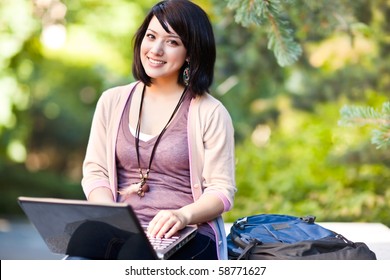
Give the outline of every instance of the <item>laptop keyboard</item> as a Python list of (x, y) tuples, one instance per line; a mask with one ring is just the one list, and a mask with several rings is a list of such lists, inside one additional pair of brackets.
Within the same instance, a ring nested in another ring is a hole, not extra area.
[(148, 237), (149, 240), (152, 246), (155, 250), (159, 250), (167, 248), (170, 245), (179, 239), (179, 235), (175, 235), (169, 238), (157, 238), (149, 236)]

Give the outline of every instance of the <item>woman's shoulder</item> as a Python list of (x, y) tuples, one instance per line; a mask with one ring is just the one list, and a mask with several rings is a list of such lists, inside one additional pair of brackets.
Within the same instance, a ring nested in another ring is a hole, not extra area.
[(221, 111), (227, 114), (227, 110), (221, 101), (209, 93), (204, 93), (203, 95), (199, 96), (197, 96), (194, 100), (194, 105), (198, 107), (202, 110), (213, 111)]
[(194, 101), (195, 104), (198, 104), (198, 106), (208, 107), (223, 106), (220, 100), (213, 96), (209, 93), (204, 93), (204, 94), (196, 96), (193, 101)]
[(129, 95), (131, 91), (138, 82), (134, 82), (124, 85), (120, 85), (106, 89), (102, 94), (101, 97), (104, 98), (120, 98), (124, 96), (128, 96), (128, 93)]
[(193, 102), (190, 108), (193, 116), (198, 115), (201, 120), (208, 120), (213, 119), (219, 121), (225, 120), (227, 122), (232, 122), (230, 114), (227, 109), (220, 100), (208, 93), (206, 93), (193, 99)]

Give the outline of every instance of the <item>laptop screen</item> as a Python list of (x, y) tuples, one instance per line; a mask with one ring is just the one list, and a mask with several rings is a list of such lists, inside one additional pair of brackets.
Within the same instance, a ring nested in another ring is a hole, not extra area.
[(49, 248), (53, 253), (66, 254), (69, 241), (75, 231), (83, 224), (88, 221), (94, 221), (101, 222), (116, 228), (132, 233), (139, 234), (143, 230), (131, 208), (126, 204), (121, 203), (103, 204), (94, 204), (86, 201), (54, 199), (48, 198), (33, 198), (21, 197), (17, 200), (31, 222), (39, 232)]
[(158, 248), (149, 240), (144, 231), (144, 227), (140, 223), (131, 207), (125, 203), (108, 203), (102, 204), (89, 202), (85, 200), (75, 200), (48, 198), (20, 197), (17, 200), (30, 221), (35, 227), (42, 237), (50, 250), (54, 253), (66, 255), (72, 252), (79, 252), (80, 248), (84, 247), (88, 249), (93, 248), (107, 241), (107, 243), (115, 239), (119, 242), (119, 239), (124, 240), (137, 239), (136, 244), (139, 248), (138, 252), (142, 252), (152, 258), (167, 259), (178, 250), (196, 234), (196, 227), (192, 226), (187, 226), (177, 234), (178, 238), (173, 242), (170, 241), (169, 245), (164, 248)]

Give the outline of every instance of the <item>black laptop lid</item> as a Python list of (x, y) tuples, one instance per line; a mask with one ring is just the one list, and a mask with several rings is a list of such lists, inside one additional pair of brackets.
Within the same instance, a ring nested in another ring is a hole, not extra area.
[[(98, 204), (94, 204), (87, 201), (77, 200), (69, 200), (46, 198), (37, 198), (19, 197), (18, 201), (28, 218), (38, 231), (51, 251), (60, 254), (67, 254), (67, 250), (69, 242), (74, 232), (87, 222), (100, 222), (112, 227), (131, 233), (143, 235), (145, 234), (131, 207), (124, 203)], [(151, 246), (144, 249), (154, 251)]]

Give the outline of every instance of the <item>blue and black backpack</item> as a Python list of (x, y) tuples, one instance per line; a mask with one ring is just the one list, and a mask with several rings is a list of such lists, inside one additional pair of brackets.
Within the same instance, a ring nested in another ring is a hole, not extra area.
[(354, 260), (376, 260), (376, 255), (368, 247), (364, 242), (353, 242), (341, 235), (335, 232), (325, 228), (315, 222), (316, 216), (297, 217), (288, 215), (270, 214), (260, 214), (242, 218), (235, 221), (227, 238), (229, 259), (236, 260), (244, 259), (249, 260)]

